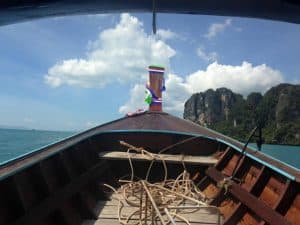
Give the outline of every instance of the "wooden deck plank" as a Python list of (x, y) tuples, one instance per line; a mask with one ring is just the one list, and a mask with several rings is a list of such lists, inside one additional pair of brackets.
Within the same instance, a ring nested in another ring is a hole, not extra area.
[[(82, 225), (116, 225), (120, 224), (118, 220), (116, 219), (100, 219), (96, 220), (87, 220), (82, 223)], [(199, 222), (195, 223), (194, 222), (190, 222), (191, 224), (196, 225), (215, 225), (216, 223), (203, 222)], [(176, 224), (179, 225), (186, 225), (186, 223), (182, 222), (180, 222), (176, 221)]]
[[(216, 224), (218, 220), (217, 215), (213, 215), (208, 213), (203, 213), (193, 212), (195, 213), (187, 214), (181, 214), (190, 222), (197, 223), (197, 222), (201, 223), (205, 223)], [(117, 213), (117, 209), (116, 207), (112, 209), (105, 209), (98, 217), (98, 219), (118, 219)], [(134, 209), (130, 208), (128, 208), (122, 210), (122, 215), (126, 215), (127, 216), (134, 212)], [(176, 219), (174, 220), (177, 222), (180, 220)]]
[[(157, 156), (155, 160), (157, 161), (161, 161), (163, 160), (168, 163), (181, 163), (183, 162), (187, 164), (206, 165), (208, 166), (216, 164), (218, 160), (215, 158), (211, 156), (201, 156), (181, 155), (161, 154), (158, 157), (157, 153), (152, 155)], [(111, 151), (109, 152), (103, 152), (99, 153), (99, 157), (103, 159), (114, 160), (128, 160), (128, 156), (129, 157), (133, 160), (138, 161), (146, 161), (153, 160), (148, 156), (137, 153), (131, 153), (115, 151)]]
[[(118, 206), (118, 203), (114, 204), (109, 204), (111, 203), (105, 204), (104, 205), (102, 201), (98, 202), (94, 210), (94, 211), (99, 214), (96, 215), (105, 214), (110, 214), (112, 211), (114, 215), (115, 213), (116, 215), (116, 210)], [(215, 212), (216, 210), (213, 208), (210, 209), (206, 208), (202, 208), (198, 209), (197, 213), (206, 214), (211, 214)], [(125, 213), (131, 210), (132, 211), (133, 209), (137, 209), (137, 207), (132, 207), (127, 205), (122, 208), (125, 210)]]
[[(119, 224), (117, 212), (118, 212), (118, 200), (115, 199), (116, 195), (117, 194), (113, 194), (107, 201), (99, 201), (94, 209), (94, 213), (98, 216), (98, 220), (87, 220), (81, 225), (115, 225)], [(202, 208), (196, 212), (188, 214), (184, 214), (184, 217), (189, 220), (189, 222), (193, 224), (208, 225), (214, 225), (218, 224), (218, 216), (215, 212), (208, 209)], [(136, 207), (132, 207), (126, 204), (122, 210), (122, 215), (128, 215), (138, 209)], [(181, 225), (186, 224), (175, 218), (176, 224)], [(221, 220), (222, 223), (222, 217)], [(150, 225), (150, 220), (149, 223)]]

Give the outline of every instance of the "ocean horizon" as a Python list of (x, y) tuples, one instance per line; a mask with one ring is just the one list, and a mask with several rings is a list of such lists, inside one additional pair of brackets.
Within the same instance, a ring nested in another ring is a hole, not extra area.
[[(23, 129), (16, 129), (12, 128), (8, 129), (0, 128), (0, 165), (19, 157), (30, 152), (38, 150), (48, 145), (55, 143), (71, 136), (79, 132), (71, 131), (49, 131), (45, 130)], [(287, 164), (300, 170), (300, 146), (288, 145), (283, 145), (263, 144), (261, 152), (272, 157), (273, 158)], [(256, 150), (256, 145), (251, 142), (250, 146)]]
[(21, 156), (28, 153), (39, 149), (47, 145), (57, 142), (73, 135), (78, 132), (66, 131), (49, 131), (45, 130), (25, 129), (18, 129), (12, 128), (6, 129), (0, 128), (0, 165), (8, 161)]

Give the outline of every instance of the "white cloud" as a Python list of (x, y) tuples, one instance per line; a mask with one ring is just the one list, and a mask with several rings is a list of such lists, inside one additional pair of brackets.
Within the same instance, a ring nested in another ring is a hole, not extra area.
[(165, 40), (173, 39), (178, 37), (178, 35), (170, 30), (168, 28), (167, 30), (163, 29), (158, 29), (156, 34), (159, 38), (160, 36), (160, 39)]
[(182, 112), (182, 111), (184, 107), (184, 103), (187, 99), (192, 93), (191, 92), (188, 84), (186, 83), (185, 79), (177, 75), (173, 74), (169, 74), (169, 75), (166, 80), (166, 92), (165, 92), (163, 97), (164, 103), (164, 110), (168, 112), (177, 114), (178, 112)]
[[(244, 95), (245, 96), (254, 91), (263, 93), (271, 87), (276, 85), (284, 81), (283, 76), (280, 71), (274, 69), (264, 64), (254, 66), (248, 62), (244, 62), (240, 65), (235, 66), (231, 65), (222, 65), (215, 62), (207, 66), (206, 70), (199, 70), (189, 75), (184, 78), (178, 75), (170, 74), (166, 77), (166, 92), (163, 94), (164, 110), (165, 111), (175, 114), (182, 114), (184, 107), (184, 102), (194, 93), (205, 91), (210, 88), (214, 89), (222, 87), (227, 87), (233, 91)], [(125, 112), (134, 111), (138, 108), (140, 108), (145, 95), (144, 92), (144, 86), (137, 84), (131, 91), (131, 97), (129, 101), (120, 107), (120, 112), (125, 113)]]
[(209, 39), (213, 38), (214, 37), (219, 33), (223, 31), (228, 27), (231, 26), (232, 22), (232, 19), (227, 19), (223, 22), (225, 23), (215, 23), (211, 24), (207, 32), (204, 36), (205, 37)]
[(210, 52), (206, 53), (203, 47), (198, 47), (200, 48), (197, 48), (196, 52), (199, 57), (203, 60), (207, 62), (212, 62), (217, 61), (218, 55), (216, 52)]
[(143, 29), (143, 24), (137, 18), (127, 14), (122, 14), (119, 23), (113, 28), (102, 31), (97, 40), (89, 44), (89, 50), (86, 58), (77, 58), (69, 59), (59, 62), (50, 68), (44, 78), (47, 84), (53, 87), (57, 87), (64, 84), (69, 85), (79, 86), (87, 88), (94, 87), (103, 87), (108, 84), (115, 82), (123, 83), (132, 82), (138, 82), (146, 72), (145, 68), (150, 64), (155, 63), (163, 64), (168, 68), (170, 59), (177, 53), (173, 49), (163, 41), (156, 38), (155, 36), (146, 34)]
[(119, 108), (119, 113), (124, 114), (128, 113), (129, 112), (133, 112), (137, 110), (138, 109), (148, 109), (148, 105), (144, 102), (145, 96), (145, 84), (135, 84), (131, 90), (130, 91), (130, 97), (128, 101), (123, 105), (120, 107)]
[(235, 66), (231, 65), (223, 65), (215, 62), (207, 66), (206, 70), (200, 70), (196, 72), (189, 75), (186, 79), (188, 85), (191, 92), (195, 92), (204, 91), (209, 88), (213, 88), (226, 87), (230, 89), (235, 92), (243, 94), (245, 96), (254, 91), (260, 92), (264, 92), (271, 87), (283, 81), (283, 76), (280, 71), (274, 69), (270, 67), (265, 64), (254, 66), (248, 62), (244, 62), (240, 65)]

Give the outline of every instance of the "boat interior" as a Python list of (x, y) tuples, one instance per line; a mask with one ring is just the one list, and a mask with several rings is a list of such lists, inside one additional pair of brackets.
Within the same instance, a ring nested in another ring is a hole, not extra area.
[[(131, 168), (127, 157), (111, 159), (100, 155), (105, 152), (111, 153), (113, 152), (126, 153), (127, 147), (120, 144), (121, 140), (137, 147), (141, 147), (152, 153), (159, 153), (162, 149), (166, 150), (163, 154), (176, 156), (177, 160), (167, 163), (168, 173), (168, 179), (175, 179), (184, 169), (182, 162), (185, 156), (194, 157), (202, 156), (199, 162), (186, 162), (185, 167), (199, 189), (209, 201), (210, 205), (218, 208), (222, 220), (218, 220), (217, 212), (209, 213), (200, 210), (199, 217), (193, 217), (189, 223), (208, 224), (238, 224), (242, 225), (267, 224), (291, 224), (300, 225), (300, 192), (298, 172), (290, 168), (290, 171), (281, 170), (249, 153), (243, 155), (236, 147), (209, 137), (178, 132), (156, 131), (126, 131), (100, 132), (84, 138), (73, 145), (72, 140), (79, 139), (76, 135), (62, 142), (47, 147), (43, 150), (26, 155), (0, 167), (1, 176), (0, 187), (0, 224), (54, 224), (72, 225), (111, 224), (118, 224), (117, 209), (117, 203), (103, 186), (103, 184), (108, 184), (116, 189), (120, 187), (119, 179), (131, 173)], [(133, 158), (134, 174), (137, 180), (145, 179), (150, 160), (137, 160)], [(163, 162), (156, 161), (153, 165), (148, 181), (151, 183), (158, 182), (164, 179)], [(229, 177), (232, 182), (226, 186), (220, 187), (220, 182)], [(211, 162), (207, 159), (216, 159)]]

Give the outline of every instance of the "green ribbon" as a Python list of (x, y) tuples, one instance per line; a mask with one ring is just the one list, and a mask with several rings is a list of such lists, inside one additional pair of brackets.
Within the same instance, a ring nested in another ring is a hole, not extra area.
[(146, 90), (145, 92), (146, 94), (146, 96), (144, 100), (149, 106), (152, 102), (152, 95), (150, 91), (148, 90)]

